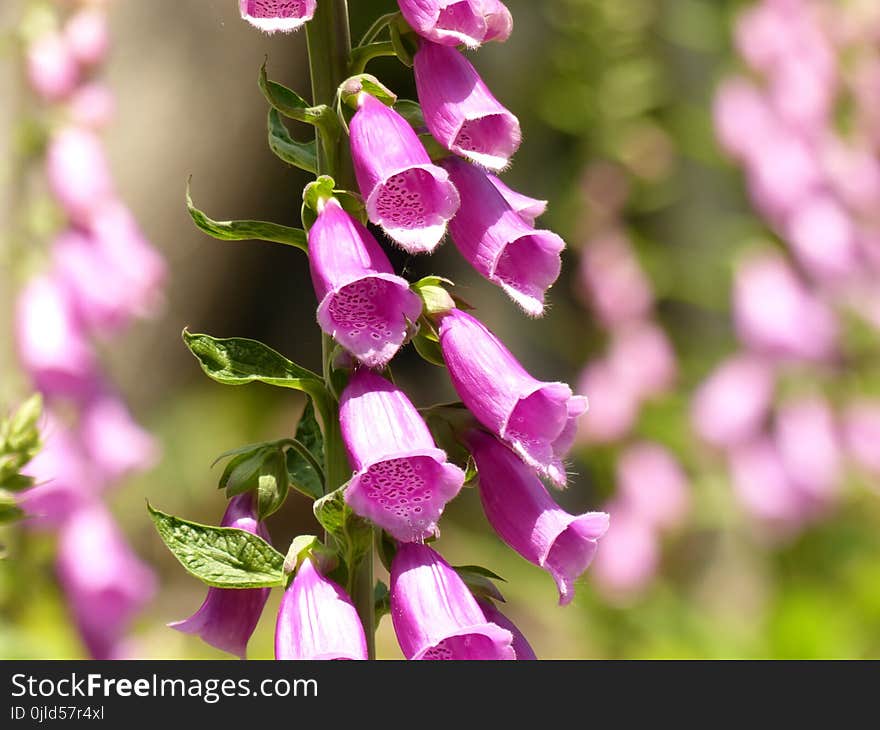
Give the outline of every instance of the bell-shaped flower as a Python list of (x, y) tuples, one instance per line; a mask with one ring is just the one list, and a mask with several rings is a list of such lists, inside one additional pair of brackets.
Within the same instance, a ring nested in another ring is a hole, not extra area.
[(445, 236), (448, 223), (459, 209), (460, 198), (446, 171), (433, 164), (420, 139), (406, 120), (395, 111), (368, 94), (360, 93), (358, 100), (359, 107), (350, 124), (351, 151), (359, 189), (366, 202), (368, 218), (409, 253), (431, 253)]
[(848, 456), (861, 468), (873, 476), (880, 475), (880, 449), (876, 448), (880, 441), (880, 402), (872, 399), (865, 399), (848, 404), (841, 417), (842, 421), (842, 435)]
[(317, 0), (239, 0), (241, 17), (255, 27), (269, 34), (279, 31), (285, 33), (296, 31), (313, 18), (317, 7)]
[(408, 322), (415, 322), (421, 314), (422, 304), (405, 279), (395, 275), (391, 264), (381, 247), (369, 231), (346, 212), (334, 198), (325, 203), (309, 233), (309, 262), (313, 284), (319, 303), (316, 317), (322, 329), (365, 365), (374, 368), (383, 368), (395, 355), (407, 337)]
[(475, 49), (484, 42), (507, 40), (512, 32), (513, 20), (509, 11), (500, 0), (398, 0), (399, 7), (404, 18), (417, 33), (428, 40), (448, 46), (456, 46), (462, 44)]
[(510, 632), (513, 637), (512, 646), (518, 661), (527, 660), (537, 660), (537, 656), (526, 638), (515, 624), (502, 613), (498, 609), (493, 601), (481, 598), (478, 602), (486, 620)]
[(75, 88), (79, 79), (79, 67), (62, 35), (56, 32), (46, 32), (34, 39), (26, 50), (26, 64), (27, 76), (30, 88), (43, 99), (50, 102), (58, 101), (69, 95)]
[(641, 442), (627, 447), (617, 460), (616, 471), (619, 497), (637, 517), (655, 529), (673, 529), (682, 524), (689, 512), (691, 504), (689, 484), (681, 465), (667, 449), (657, 443)]
[(98, 136), (90, 131), (69, 126), (56, 133), (49, 142), (46, 154), (46, 171), (49, 188), (68, 216), (79, 223), (85, 222), (98, 207), (114, 197), (114, 186), (104, 148)]
[(488, 175), (490, 181), (504, 198), (508, 205), (530, 226), (534, 226), (537, 218), (541, 217), (546, 212), (549, 201), (533, 198), (518, 192), (509, 187), (498, 177), (494, 175)]
[(68, 103), (68, 108), (71, 119), (76, 125), (99, 131), (107, 127), (113, 119), (116, 111), (116, 102), (113, 94), (107, 86), (99, 82), (92, 82), (76, 88)]
[(410, 543), (400, 546), (391, 566), (390, 603), (392, 620), (397, 639), (405, 657), (410, 660), (514, 660), (516, 656), (512, 645), (513, 639), (511, 632), (487, 620), (472, 594), (459, 576), (437, 552), (424, 544)]
[(660, 561), (661, 546), (657, 531), (634, 510), (628, 506), (625, 501), (605, 505), (610, 514), (609, 529), (603, 539), (602, 549), (598, 551), (591, 570), (591, 579), (606, 600), (616, 604), (627, 604), (647, 587), (656, 575)]
[(523, 368), (501, 341), (474, 317), (455, 308), (444, 316), (440, 325), (440, 345), (453, 385), (464, 404), (483, 425), (511, 446), (523, 460), (561, 486), (567, 481), (563, 460), (575, 440), (577, 418), (587, 410), (587, 398), (573, 395), (567, 384), (538, 381)]
[(306, 558), (298, 570), (291, 585), (284, 594), (277, 618), (275, 637), (275, 657), (279, 660), (368, 660), (368, 652), (364, 628), (353, 604), (341, 587), (321, 574), (310, 558)]
[(155, 591), (155, 578), (151, 570), (135, 555), (110, 514), (99, 502), (95, 502), (71, 514), (59, 533), (57, 564), (59, 579), (75, 622), (91, 657), (97, 659), (114, 658), (132, 620), (148, 603)]
[(450, 158), (441, 163), (449, 172), (453, 182), (459, 190), (462, 202), (459, 212), (450, 224), (450, 232), (458, 250), (479, 274), (502, 288), (508, 296), (528, 314), (536, 317), (543, 315), (545, 294), (559, 276), (561, 269), (561, 253), (566, 244), (556, 233), (535, 229), (513, 210), (486, 174), (478, 168), (462, 160)]
[(82, 412), (79, 428), (84, 447), (91, 463), (103, 476), (112, 481), (131, 473), (148, 469), (158, 460), (159, 448), (154, 438), (134, 421), (124, 402), (117, 396), (105, 393), (89, 401)]
[(427, 127), (433, 136), (447, 149), (490, 170), (499, 171), (508, 166), (511, 158), (519, 147), (522, 137), (519, 121), (514, 115), (498, 102), (470, 62), (457, 49), (423, 41), (414, 57), (415, 78), (419, 99)]
[(53, 277), (44, 275), (31, 280), (20, 294), (17, 304), (15, 330), (19, 356), (22, 364), (38, 389), (48, 396), (61, 395), (83, 399), (95, 389), (97, 381), (97, 359), (64, 289)]
[[(198, 635), (204, 642), (216, 648), (242, 658), (246, 658), (247, 645), (259, 621), (270, 592), (271, 588), (227, 589), (210, 587), (201, 606), (190, 618), (169, 624), (169, 627), (188, 634)], [(259, 536), (268, 541), (269, 535), (265, 525), (257, 521), (253, 493), (249, 492), (232, 498), (229, 503), (220, 526), (240, 529)]]
[(342, 434), (355, 474), (345, 493), (345, 499), (356, 513), (370, 520), (403, 542), (422, 540), (437, 534), (437, 524), (446, 504), (457, 495), (464, 483), (464, 471), (447, 461), (445, 452), (437, 447), (424, 420), (403, 392), (384, 378), (363, 369), (355, 373), (340, 399), (340, 419)]
[(598, 548), (598, 541), (609, 528), (609, 515), (598, 511), (575, 516), (568, 513), (556, 504), (536, 475), (509, 449), (492, 436), (483, 432), (472, 431), (467, 438), (479, 475), (479, 491), (487, 519), (503, 541), (528, 561), (548, 571), (557, 583), (561, 605), (568, 604), (574, 598), (574, 581), (587, 570)]
[(67, 21), (64, 27), (64, 36), (71, 53), (79, 63), (85, 66), (91, 66), (101, 63), (106, 57), (110, 44), (110, 36), (106, 11), (97, 7), (84, 7), (73, 14)]

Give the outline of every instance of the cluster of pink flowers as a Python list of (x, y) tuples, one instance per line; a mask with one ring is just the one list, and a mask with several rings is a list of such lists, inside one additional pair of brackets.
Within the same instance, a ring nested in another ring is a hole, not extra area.
[[(426, 542), (437, 535), (443, 508), (461, 491), (467, 475), (438, 446), (421, 413), (382, 372), (412, 333), (410, 325), (422, 316), (423, 301), (406, 280), (396, 275), (383, 249), (370, 231), (329, 194), (318, 203), (317, 219), (308, 232), (309, 264), (318, 301), (317, 321), (351, 356), (354, 366), (338, 402), (341, 433), (353, 472), (344, 499), (354, 512), (386, 532), (396, 543), (391, 569), (390, 612), (401, 649), (408, 659), (534, 659), (525, 639), (491, 603), (475, 597), (457, 572)], [(395, 110), (365, 91), (355, 91), (356, 111), (349, 125), (352, 160), (368, 218), (399, 246), (413, 254), (433, 252), (449, 229), (457, 248), (476, 270), (534, 317), (543, 314), (545, 293), (559, 275), (563, 242), (555, 233), (535, 228), (534, 221), (547, 204), (515, 193), (493, 175), (506, 167), (520, 143), (519, 121), (496, 100), (457, 46), (507, 39), (513, 27), (509, 11), (498, 0), (434, 1), (399, 0), (402, 15), (420, 36), (413, 63), (426, 128), (451, 154), (434, 163), (414, 128)], [(561, 487), (567, 482), (563, 460), (575, 440), (577, 419), (588, 407), (565, 383), (541, 382), (527, 372), (498, 338), (444, 293), (449, 305), (428, 312), (422, 326), (432, 327), (451, 381), (471, 416), (458, 435), (475, 460), (485, 514), (501, 539), (526, 559), (548, 571), (557, 584), (562, 605), (573, 600), (575, 580), (587, 569), (608, 526), (607, 513), (569, 514), (556, 505), (541, 477)], [(305, 557), (282, 601), (276, 628), (276, 657), (284, 659), (367, 658), (364, 628), (345, 590), (325, 576), (319, 557)], [(264, 596), (210, 594), (199, 613), (182, 626), (215, 645), (241, 655), (265, 600)], [(242, 15), (259, 27), (286, 30), (310, 19), (316, 3), (241, 0)], [(236, 599), (248, 608), (230, 608), (224, 601)]]
[[(662, 533), (678, 527), (688, 513), (690, 503), (687, 476), (673, 454), (665, 446), (633, 436), (643, 405), (669, 393), (677, 381), (677, 360), (671, 341), (654, 316), (655, 298), (653, 288), (619, 219), (626, 195), (620, 171), (599, 163), (587, 175), (587, 189), (593, 187), (591, 180), (604, 188), (602, 197), (594, 201), (596, 229), (590, 233), (581, 256), (579, 292), (601, 328), (608, 333), (608, 349), (584, 368), (578, 389), (590, 399), (590, 418), (582, 420), (577, 441), (584, 445), (614, 445), (620, 447), (616, 462), (615, 495), (605, 508), (612, 516), (611, 527), (605, 539), (605, 549), (599, 553), (592, 573), (597, 586), (609, 600), (628, 600), (648, 586), (659, 566)], [(608, 194), (612, 189), (620, 189), (621, 195)]]
[(96, 78), (109, 47), (108, 17), (102, 2), (59, 3), (52, 27), (42, 29), (27, 47), (27, 69), (30, 88), (52, 114), (44, 160), (49, 191), (66, 224), (51, 244), (48, 269), (29, 280), (18, 298), (16, 314), (17, 347), (21, 363), (46, 402), (47, 418), (44, 430), (44, 448), (27, 469), (38, 485), (22, 494), (21, 503), (31, 527), (58, 530), (57, 572), (88, 653), (97, 659), (118, 656), (131, 619), (140, 611), (153, 593), (153, 575), (131, 550), (101, 497), (125, 475), (149, 467), (158, 455), (155, 441), (135, 421), (101, 369), (95, 343), (118, 333), (135, 318), (147, 315), (160, 303), (165, 267), (162, 258), (145, 239), (131, 213), (117, 195), (100, 134), (111, 120), (114, 105), (111, 92)]
[[(736, 23), (735, 43), (747, 71), (722, 82), (715, 101), (716, 131), (723, 147), (744, 169), (749, 195), (756, 210), (788, 250), (753, 250), (741, 258), (735, 274), (733, 301), (735, 328), (743, 350), (719, 366), (699, 389), (693, 403), (693, 425), (702, 439), (726, 453), (736, 494), (747, 511), (783, 534), (792, 534), (826, 513), (839, 497), (847, 458), (877, 476), (876, 436), (880, 431), (880, 402), (859, 398), (836, 410), (816, 384), (795, 394), (777, 398), (778, 384), (833, 369), (848, 358), (841, 320), (850, 311), (875, 328), (879, 327), (877, 287), (880, 281), (880, 155), (880, 122), (876, 93), (880, 77), (880, 58), (876, 43), (880, 27), (880, 13), (871, 3), (840, 7), (810, 0), (762, 0), (744, 11)], [(851, 116), (843, 126), (835, 116), (846, 106)]]

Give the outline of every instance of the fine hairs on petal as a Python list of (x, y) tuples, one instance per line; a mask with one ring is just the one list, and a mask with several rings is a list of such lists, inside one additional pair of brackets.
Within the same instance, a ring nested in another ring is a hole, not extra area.
[(286, 33), (296, 31), (313, 18), (317, 5), (317, 0), (239, 0), (241, 17), (255, 27), (269, 34), (277, 32)]

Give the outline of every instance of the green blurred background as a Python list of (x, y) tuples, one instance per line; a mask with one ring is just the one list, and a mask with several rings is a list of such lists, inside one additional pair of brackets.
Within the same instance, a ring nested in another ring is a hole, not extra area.
[[(694, 515), (683, 528), (665, 538), (661, 573), (647, 590), (620, 606), (605, 603), (586, 576), (571, 607), (558, 608), (551, 578), (507, 549), (490, 531), (472, 489), (448, 507), (438, 547), (453, 564), (480, 563), (505, 577), (506, 610), (543, 658), (755, 657), (870, 657), (880, 653), (880, 510), (876, 493), (854, 482), (832, 519), (784, 545), (768, 545), (734, 501), (723, 469), (698, 448), (687, 423), (687, 395), (716, 362), (735, 348), (728, 309), (732, 260), (762, 227), (748, 209), (740, 177), (723, 159), (713, 140), (710, 109), (715, 84), (734, 63), (730, 48), (731, 20), (739, 4), (720, 0), (507, 0), (517, 24), (511, 41), (483, 48), (474, 61), (494, 92), (521, 119), (525, 141), (506, 179), (515, 188), (552, 202), (544, 224), (566, 238), (565, 273), (551, 293), (551, 306), (544, 320), (527, 320), (496, 290), (465, 268), (451, 244), (430, 259), (394, 258), (410, 278), (433, 272), (454, 279), (463, 295), (532, 372), (543, 379), (575, 381), (585, 362), (604, 347), (603, 337), (586, 312), (574, 287), (578, 252), (594, 224), (585, 172), (599, 161), (610, 161), (626, 170), (632, 186), (626, 221), (658, 294), (658, 316), (675, 343), (682, 370), (679, 390), (645, 409), (635, 433), (673, 447), (693, 480)], [(234, 0), (120, 0), (111, 6), (114, 49), (107, 73), (120, 105), (107, 142), (119, 187), (153, 243), (167, 256), (172, 274), (163, 314), (107, 345), (102, 354), (137, 418), (159, 437), (164, 452), (160, 465), (113, 494), (112, 506), (137, 551), (159, 574), (160, 591), (134, 628), (133, 653), (145, 657), (223, 657), (197, 640), (164, 627), (198, 608), (205, 589), (186, 574), (155, 536), (144, 501), (196, 521), (217, 522), (225, 506), (210, 462), (227, 448), (290, 434), (304, 403), (294, 394), (264, 387), (226, 388), (206, 380), (178, 338), (182, 329), (263, 340), (306, 367), (319, 368), (320, 343), (306, 263), (298, 250), (261, 243), (224, 244), (196, 232), (183, 207), (184, 184), (190, 174), (196, 204), (215, 218), (258, 218), (296, 225), (305, 175), (282, 164), (265, 146), (265, 105), (255, 81), (265, 54), (273, 77), (302, 92), (308, 89), (304, 35), (265, 37), (240, 21)], [(1, 536), (10, 553), (0, 566), (0, 657), (79, 657), (82, 653), (54, 581), (51, 539), (8, 529)], [(577, 453), (570, 488), (560, 498), (569, 510), (596, 509), (612, 494), (613, 448), (596, 448)], [(396, 365), (397, 378), (419, 406), (452, 398), (445, 374), (406, 351)], [(282, 549), (295, 534), (316, 532), (307, 501), (294, 494), (268, 526)], [(379, 59), (370, 69), (402, 97), (415, 98), (409, 73), (393, 60)], [(393, 0), (358, 0), (350, 4), (355, 38), (380, 13), (394, 9)], [(251, 658), (270, 658), (277, 590), (250, 645)], [(22, 382), (6, 352), (0, 397), (20, 396)], [(387, 617), (379, 628), (380, 657), (400, 657)], [(13, 65), (1, 59), (0, 100), (13, 99)], [(6, 1), (0, 11), (4, 31), (12, 28), (19, 3)], [(0, 129), (7, 144), (12, 104), (1, 103)], [(9, 313), (4, 307), (0, 334), (8, 344)]]

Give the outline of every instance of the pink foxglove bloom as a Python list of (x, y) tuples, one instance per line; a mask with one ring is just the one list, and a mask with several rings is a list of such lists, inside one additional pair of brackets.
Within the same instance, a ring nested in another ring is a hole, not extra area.
[(30, 87), (45, 100), (52, 102), (68, 96), (74, 89), (79, 79), (79, 67), (62, 35), (56, 33), (45, 33), (33, 41), (27, 51), (27, 74)]
[(839, 282), (859, 271), (861, 264), (856, 230), (852, 220), (845, 209), (829, 195), (818, 195), (800, 204), (787, 221), (787, 239), (796, 257), (811, 276), (820, 282)]
[(457, 49), (423, 41), (414, 58), (415, 78), (419, 99), (427, 127), (433, 136), (447, 149), (490, 170), (498, 171), (506, 168), (521, 142), (522, 136), (518, 119), (497, 101), (470, 62)]
[(19, 357), (37, 388), (46, 394), (83, 397), (93, 390), (96, 381), (97, 365), (95, 356), (81, 325), (76, 319), (70, 302), (61, 285), (49, 276), (39, 276), (29, 282), (19, 297), (16, 315), (16, 334)]
[(459, 396), (478, 421), (512, 447), (522, 459), (561, 486), (567, 482), (563, 460), (572, 446), (576, 434), (577, 418), (587, 411), (587, 398), (573, 395), (569, 386), (563, 383), (541, 382), (532, 377), (519, 363), (501, 341), (476, 319), (456, 308), (443, 317), (440, 327), (440, 344), (452, 382)]
[(842, 469), (840, 440), (834, 416), (828, 404), (820, 398), (815, 397), (788, 402), (780, 407), (776, 416), (775, 427), (776, 445), (789, 478), (797, 488), (822, 505), (834, 500), (841, 485)]
[(505, 293), (529, 315), (537, 317), (543, 315), (545, 294), (559, 276), (561, 269), (561, 253), (566, 244), (556, 233), (544, 230), (536, 230), (514, 211), (484, 172), (470, 163), (450, 157), (442, 163), (448, 171), (461, 196), (462, 206), (450, 225), (450, 231), (457, 248), (478, 273), (503, 289)]
[(359, 108), (351, 121), (350, 130), (351, 151), (358, 185), (365, 200), (368, 218), (409, 253), (431, 253), (445, 236), (448, 221), (458, 212), (460, 198), (446, 171), (433, 164), (421, 141), (405, 119), (384, 104), (368, 94), (362, 93), (359, 98)]
[(819, 361), (828, 359), (836, 353), (838, 333), (837, 321), (828, 307), (810, 292), (781, 257), (774, 254), (761, 254), (747, 259), (737, 270), (734, 288), (734, 312), (737, 331), (741, 341), (759, 353), (785, 360)]
[(494, 602), (486, 599), (479, 599), (478, 603), (487, 621), (494, 624), (510, 632), (513, 637), (512, 647), (513, 647), (517, 661), (533, 661), (538, 659), (534, 651), (526, 638), (514, 623), (502, 613), (498, 609)]
[(155, 581), (153, 573), (133, 552), (108, 511), (97, 502), (75, 512), (64, 525), (59, 536), (57, 566), (60, 582), (66, 594), (75, 621), (90, 655), (96, 659), (107, 659), (116, 656), (118, 646), (135, 615), (143, 609), (154, 593)]
[(880, 423), (880, 402), (865, 400), (848, 405), (842, 417), (843, 425), (843, 435), (847, 452), (855, 463), (873, 475), (880, 475)]
[(824, 181), (817, 150), (805, 140), (784, 129), (778, 129), (764, 139), (758, 139), (752, 150), (747, 169), (750, 196), (758, 209), (774, 221), (782, 220), (803, 201), (820, 190)]
[(598, 360), (586, 366), (579, 379), (576, 392), (583, 394), (589, 401), (589, 416), (580, 420), (577, 433), (578, 440), (588, 443), (610, 443), (621, 439), (629, 433), (637, 420), (641, 403), (637, 394), (619, 371), (606, 361)]
[(775, 386), (775, 376), (771, 367), (759, 358), (741, 354), (726, 361), (716, 368), (697, 390), (692, 403), (691, 420), (696, 433), (706, 442), (719, 448), (728, 448), (749, 440), (759, 432), (769, 413)]
[(455, 46), (463, 44), (471, 48), (477, 48), (481, 43), (495, 40), (504, 42), (511, 34), (513, 22), (510, 12), (500, 0), (398, 0), (398, 5), (404, 18), (417, 33), (430, 41), (448, 46)]
[(422, 304), (405, 279), (395, 275), (391, 264), (381, 247), (369, 231), (347, 213), (334, 198), (326, 203), (309, 232), (309, 262), (313, 284), (319, 302), (317, 317), (321, 328), (364, 364), (373, 368), (383, 368), (395, 355), (407, 337), (408, 322), (415, 322), (421, 314)]
[(296, 31), (313, 18), (317, 7), (317, 0), (239, 0), (241, 17), (255, 27), (269, 34), (279, 31), (285, 33)]
[(861, 213), (870, 213), (876, 205), (876, 201), (880, 198), (880, 162), (869, 144), (864, 141), (848, 143), (833, 135), (829, 135), (822, 147), (822, 157), (823, 167), (835, 192), (847, 206)]
[(673, 348), (664, 330), (657, 325), (650, 322), (640, 322), (624, 326), (614, 333), (608, 356), (609, 363), (636, 398), (647, 399), (663, 394), (671, 388), (677, 376), (677, 363)]
[(669, 451), (658, 444), (644, 442), (628, 447), (619, 458), (616, 468), (617, 472), (618, 494), (632, 512), (640, 519), (653, 528), (660, 529), (671, 529), (681, 525), (690, 510), (690, 495), (687, 477), (679, 463)]
[(90, 401), (86, 406), (80, 421), (80, 432), (86, 451), (92, 464), (110, 480), (115, 480), (129, 473), (148, 469), (158, 460), (159, 450), (153, 437), (136, 423), (122, 400), (112, 395), (101, 395)]
[(86, 7), (76, 12), (67, 22), (64, 29), (64, 36), (67, 44), (72, 54), (81, 65), (88, 66), (97, 65), (105, 59), (110, 45), (108, 22), (106, 12), (98, 8), (90, 8)]
[(340, 419), (342, 434), (355, 474), (345, 493), (345, 499), (356, 513), (370, 520), (403, 542), (422, 540), (437, 534), (437, 524), (446, 504), (457, 495), (464, 483), (464, 472), (447, 461), (445, 452), (437, 448), (424, 420), (403, 392), (382, 377), (363, 369), (354, 374), (340, 401)]
[(762, 521), (784, 528), (792, 528), (800, 525), (804, 517), (804, 497), (791, 482), (777, 448), (770, 439), (762, 439), (735, 448), (730, 455), (730, 465), (734, 491), (741, 504), (752, 515)]
[(611, 514), (609, 530), (603, 539), (602, 549), (598, 552), (590, 573), (605, 597), (616, 602), (628, 602), (648, 585), (657, 572), (660, 556), (660, 548), (655, 530), (647, 523), (627, 508), (612, 505), (608, 507)]
[(726, 152), (736, 159), (746, 161), (751, 160), (755, 150), (762, 140), (776, 130), (777, 124), (764, 94), (754, 83), (743, 78), (736, 77), (722, 81), (715, 95), (713, 109), (715, 131), (719, 141)]
[(104, 85), (96, 82), (79, 87), (71, 96), (68, 106), (71, 118), (76, 125), (99, 131), (109, 126), (113, 119), (116, 107), (115, 99), (111, 91)]
[(103, 486), (99, 476), (95, 474), (75, 434), (50, 412), (42, 429), (43, 447), (33, 460), (24, 468), (23, 473), (35, 479), (35, 486), (19, 494), (18, 504), (28, 516), (26, 526), (41, 528), (57, 528), (79, 508), (91, 500)]
[(410, 543), (401, 545), (392, 563), (390, 589), (391, 616), (398, 641), (405, 657), (410, 660), (514, 660), (516, 656), (512, 646), (513, 636), (510, 632), (487, 620), (473, 596), (460, 577), (439, 554), (426, 545)]
[(548, 201), (536, 199), (513, 190), (508, 186), (498, 177), (494, 175), (489, 175), (488, 178), (498, 191), (502, 195), (509, 206), (530, 226), (534, 226), (537, 218), (541, 217), (546, 212), (548, 205)]
[(94, 210), (114, 196), (114, 187), (103, 145), (97, 135), (87, 130), (69, 127), (55, 134), (50, 141), (46, 155), (47, 177), (51, 191), (68, 215), (77, 222), (87, 221)]
[(574, 581), (587, 570), (598, 548), (598, 541), (608, 529), (609, 515), (599, 512), (571, 515), (555, 503), (538, 477), (509, 449), (492, 436), (482, 432), (472, 432), (467, 439), (478, 469), (480, 495), (488, 521), (505, 543), (527, 560), (549, 572), (557, 584), (561, 605), (569, 604), (574, 597)]
[(283, 596), (277, 619), (275, 638), (275, 658), (279, 660), (368, 660), (368, 653), (364, 629), (356, 610), (351, 601), (341, 587), (321, 574), (315, 566), (311, 558), (306, 558), (301, 565), (291, 585)]
[(654, 306), (654, 298), (651, 286), (641, 267), (629, 240), (619, 231), (597, 237), (589, 242), (581, 259), (580, 280), (585, 297), (604, 327), (611, 329), (624, 322), (643, 319), (649, 316)]
[[(267, 588), (241, 589), (225, 589), (210, 587), (199, 610), (187, 619), (169, 624), (169, 627), (188, 634), (198, 635), (204, 642), (220, 650), (245, 659), (248, 643), (259, 621), (271, 590)], [(269, 535), (265, 525), (257, 521), (254, 506), (254, 497), (252, 493), (245, 493), (230, 500), (220, 526), (240, 529), (259, 536), (268, 541)]]

